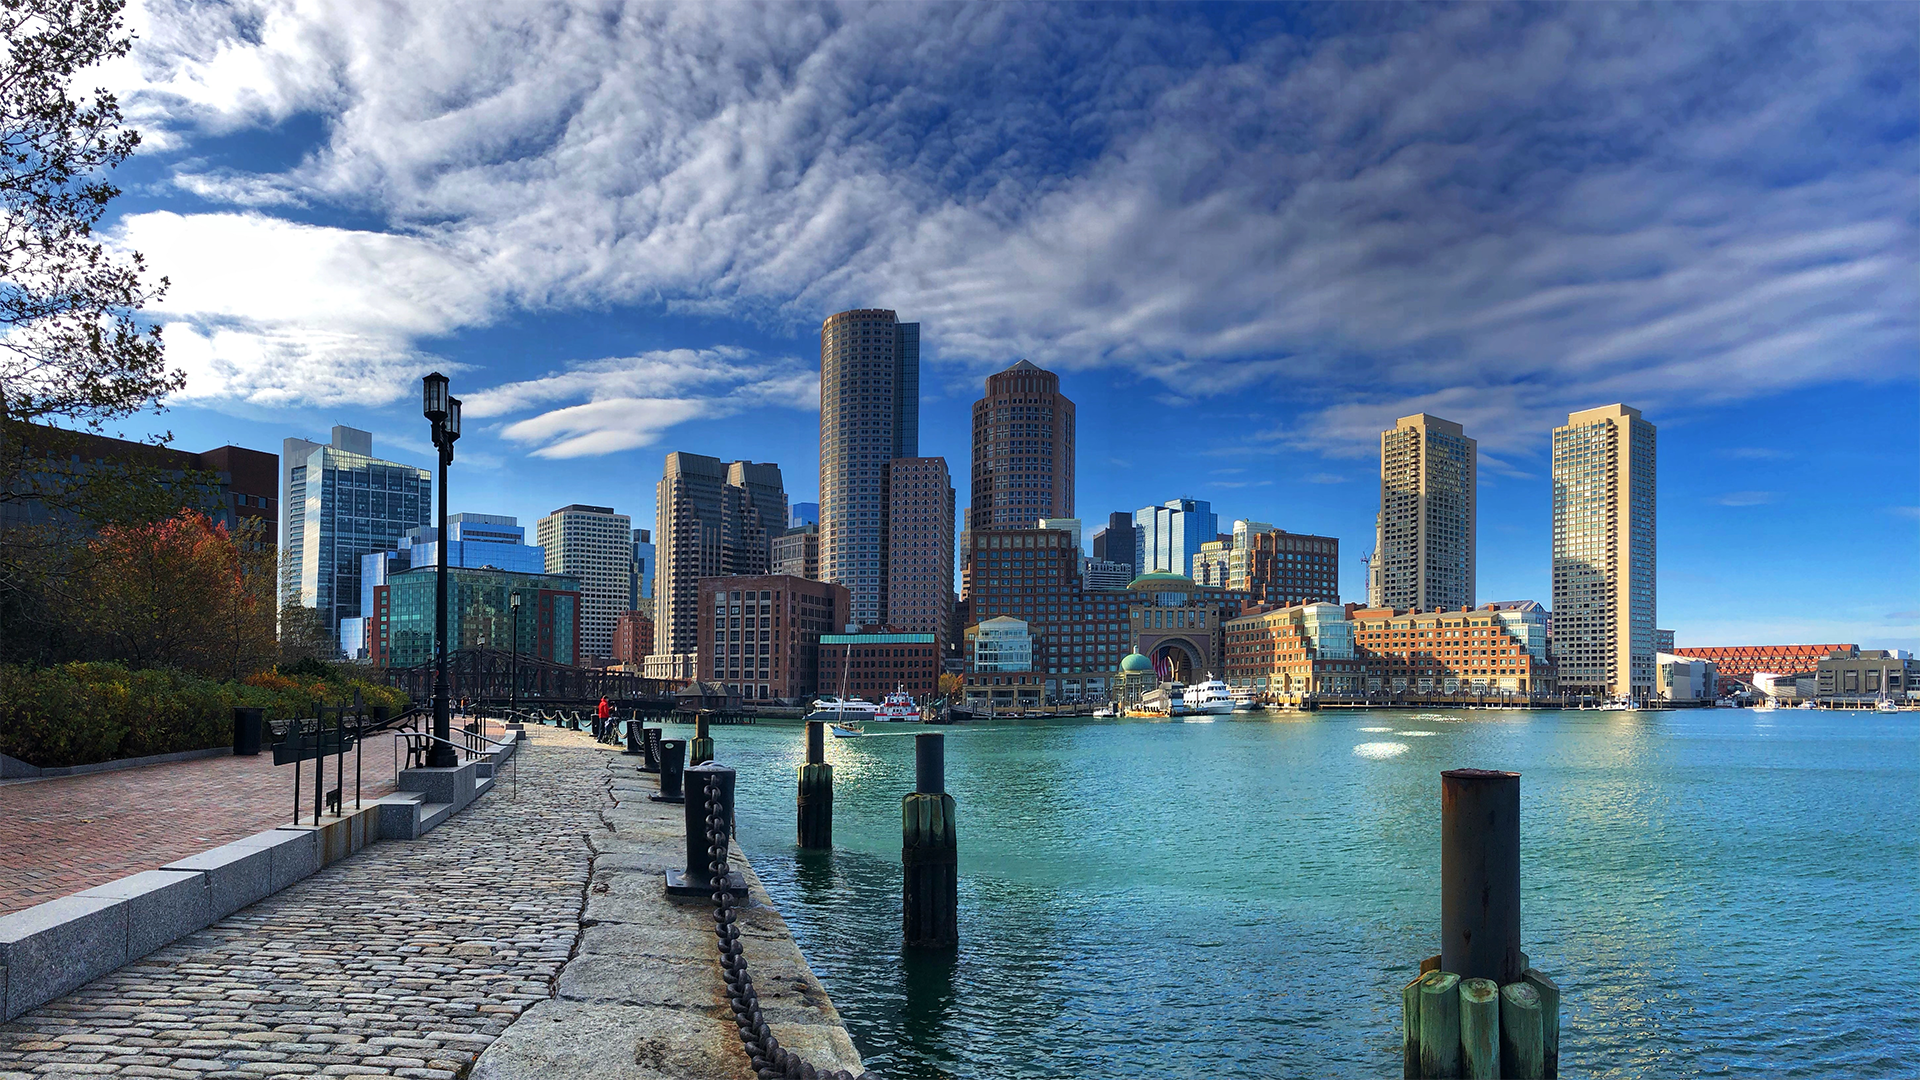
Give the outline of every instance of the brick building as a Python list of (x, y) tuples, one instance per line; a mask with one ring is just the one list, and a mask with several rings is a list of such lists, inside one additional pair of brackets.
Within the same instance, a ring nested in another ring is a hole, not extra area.
[(1554, 669), (1545, 652), (1544, 642), (1532, 640), (1520, 612), (1483, 609), (1431, 612), (1417, 612), (1392, 608), (1362, 608), (1350, 607), (1355, 653), (1366, 665), (1366, 694), (1514, 692), (1528, 694), (1551, 692), (1555, 688)]
[(785, 575), (758, 575), (739, 577), (708, 577), (698, 581), (697, 655), (698, 679), (726, 687), (727, 692), (754, 701), (797, 700), (818, 693), (820, 637), (843, 627), (848, 619), (850, 593), (841, 585)]
[(925, 703), (937, 693), (937, 680), (941, 670), (941, 646), (935, 634), (899, 632), (890, 629), (821, 636), (819, 643), (819, 695), (854, 697), (877, 703), (897, 689), (904, 688), (918, 703)]
[(654, 636), (654, 623), (652, 617), (643, 611), (628, 611), (620, 614), (616, 622), (613, 640), (611, 659), (617, 663), (640, 665), (651, 652)]
[(1047, 677), (1046, 693), (1049, 698), (1086, 697), (1103, 700), (1111, 688), (1112, 676), (1131, 647), (1129, 612), (1141, 595), (1133, 592), (1086, 589), (1081, 575), (1084, 567), (1069, 530), (1012, 528), (970, 530), (962, 562), (962, 577), (970, 622), (979, 623), (1002, 615), (1025, 621), (1033, 637), (1033, 668)]

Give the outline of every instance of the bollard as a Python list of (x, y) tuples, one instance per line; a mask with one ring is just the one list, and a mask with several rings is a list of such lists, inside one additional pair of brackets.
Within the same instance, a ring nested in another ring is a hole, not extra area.
[(799, 768), (797, 803), (798, 847), (808, 850), (825, 850), (832, 848), (833, 791), (832, 767), (824, 761), (824, 740), (825, 722), (813, 721), (806, 724), (806, 760)]
[[(665, 871), (666, 890), (669, 895), (710, 896), (721, 884), (713, 879), (711, 844), (707, 834), (710, 793), (717, 797), (724, 812), (729, 840), (734, 830), (735, 770), (713, 762), (686, 767), (683, 773), (685, 784), (685, 868)], [(743, 874), (730, 868), (726, 871), (724, 886), (744, 899), (747, 887)]]
[(628, 756), (638, 756), (642, 754), (641, 741), (641, 729), (637, 716), (627, 720), (624, 727), (625, 747), (622, 753)]
[(701, 711), (696, 715), (695, 726), (695, 735), (689, 747), (689, 766), (710, 763), (714, 758), (714, 746), (709, 727), (709, 712)]
[(1441, 903), (1441, 969), (1468, 979), (1488, 979), (1502, 986), (1520, 981), (1525, 967), (1522, 959), (1520, 917), (1519, 773), (1463, 769), (1442, 772)]
[(642, 727), (642, 738), (643, 759), (639, 766), (639, 772), (657, 774), (660, 770), (661, 755), (660, 744), (664, 736), (662, 727)]
[(957, 946), (957, 852), (954, 799), (944, 791), (944, 734), (923, 733), (916, 736), (916, 791), (903, 798), (903, 926), (906, 946), (924, 948), (952, 948)]
[(659, 792), (649, 798), (653, 801), (677, 803), (684, 802), (683, 785), (683, 767), (686, 745), (683, 740), (662, 740), (660, 744), (661, 758), (661, 767), (659, 771)]
[(1468, 1080), (1501, 1080), (1499, 987), (1488, 979), (1467, 979), (1461, 981), (1458, 992), (1460, 1019), (1461, 1075)]

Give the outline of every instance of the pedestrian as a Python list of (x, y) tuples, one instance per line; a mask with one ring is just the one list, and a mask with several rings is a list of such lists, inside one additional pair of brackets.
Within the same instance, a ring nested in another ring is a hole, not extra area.
[(597, 721), (595, 727), (595, 733), (596, 739), (605, 740), (608, 723), (611, 712), (611, 708), (606, 698), (602, 697), (599, 702), (597, 709)]

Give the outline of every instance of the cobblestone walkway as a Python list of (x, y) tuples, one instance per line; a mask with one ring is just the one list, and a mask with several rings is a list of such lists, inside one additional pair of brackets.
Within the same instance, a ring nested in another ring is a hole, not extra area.
[(535, 728), (521, 757), (518, 800), (507, 781), (418, 842), (382, 842), (202, 931), (0, 1027), (0, 1080), (59, 1073), (167, 1077), (262, 1077), (322, 1074), (453, 1078), (530, 1004), (549, 998), (553, 980), (575, 945), (591, 859), (585, 836), (608, 804), (606, 753), (585, 735)]

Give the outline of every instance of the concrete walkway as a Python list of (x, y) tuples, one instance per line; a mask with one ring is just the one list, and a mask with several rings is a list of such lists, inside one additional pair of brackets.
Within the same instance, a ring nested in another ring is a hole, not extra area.
[[(743, 1078), (751, 1075), (725, 1007), (708, 904), (672, 905), (661, 896), (659, 871), (683, 861), (679, 807), (648, 802), (655, 785), (623, 757), (582, 734), (535, 728), (521, 757), (518, 800), (504, 783), (419, 841), (381, 842), (275, 895), (0, 1027), (0, 1080), (64, 1072), (174, 1078), (375, 1075), (452, 1079), (471, 1069), (473, 1077)], [(747, 917), (749, 958), (779, 1036), (824, 1066), (859, 1063), (833, 1010), (756, 883), (757, 910)]]

